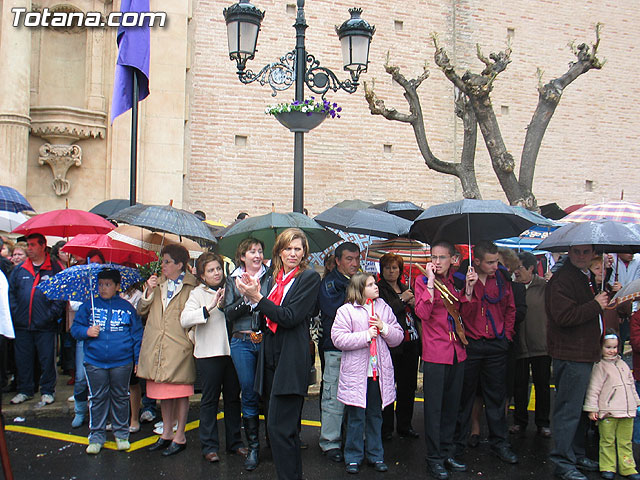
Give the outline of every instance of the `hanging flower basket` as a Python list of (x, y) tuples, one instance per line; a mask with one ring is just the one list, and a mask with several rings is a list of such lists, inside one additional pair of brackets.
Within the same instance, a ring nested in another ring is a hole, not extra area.
[(326, 113), (316, 112), (311, 112), (307, 113), (296, 111), (286, 112), (274, 114), (275, 117), (278, 121), (292, 132), (301, 132), (306, 133), (318, 126), (326, 119), (327, 115)]
[(327, 117), (340, 118), (340, 113), (342, 109), (335, 103), (331, 103), (324, 99), (316, 101), (314, 97), (302, 101), (294, 101), (290, 103), (285, 103), (267, 107), (265, 113), (275, 116), (279, 122), (293, 132), (308, 132), (322, 123)]

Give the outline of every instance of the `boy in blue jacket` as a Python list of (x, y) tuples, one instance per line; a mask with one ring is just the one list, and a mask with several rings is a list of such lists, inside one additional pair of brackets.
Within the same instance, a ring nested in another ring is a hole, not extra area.
[(120, 272), (113, 269), (104, 269), (98, 273), (98, 287), (99, 297), (92, 302), (88, 300), (79, 308), (71, 328), (71, 334), (78, 340), (84, 340), (84, 359), (89, 391), (90, 432), (89, 437), (89, 445), (85, 451), (89, 454), (98, 454), (106, 440), (106, 423), (110, 415), (118, 451), (130, 449), (129, 436), (129, 382), (132, 370), (136, 371), (143, 329), (140, 318), (131, 304), (117, 295), (121, 280)]

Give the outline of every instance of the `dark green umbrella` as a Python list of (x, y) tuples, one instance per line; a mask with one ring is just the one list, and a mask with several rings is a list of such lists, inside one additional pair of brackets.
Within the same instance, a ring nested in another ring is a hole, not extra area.
[(107, 218), (130, 206), (130, 201), (127, 199), (111, 199), (102, 202), (94, 206), (89, 212)]
[(272, 250), (277, 236), (285, 230), (293, 227), (301, 229), (306, 235), (309, 243), (310, 253), (322, 251), (337, 242), (341, 241), (341, 237), (325, 228), (310, 218), (303, 214), (295, 212), (285, 214), (273, 212), (265, 215), (246, 218), (227, 230), (226, 234), (219, 240), (217, 247), (218, 253), (234, 259), (237, 247), (242, 240), (251, 237), (264, 241), (265, 247), (264, 254), (266, 258), (271, 258)]

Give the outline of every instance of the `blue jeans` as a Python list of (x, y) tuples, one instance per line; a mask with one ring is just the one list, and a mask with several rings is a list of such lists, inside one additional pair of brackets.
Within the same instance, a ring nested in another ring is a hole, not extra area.
[(230, 344), (231, 355), (238, 377), (242, 393), (241, 397), (242, 413), (243, 417), (257, 417), (259, 413), (258, 408), (259, 397), (258, 393), (254, 391), (254, 384), (257, 360), (262, 344), (255, 344), (249, 340), (244, 340), (237, 338), (232, 338)]
[(379, 382), (369, 377), (367, 385), (367, 396), (366, 409), (354, 406), (346, 405), (345, 412), (347, 419), (347, 427), (344, 454), (345, 464), (354, 463), (362, 464), (365, 454), (369, 462), (378, 462), (384, 460), (384, 452), (382, 442), (382, 403)]
[(87, 401), (88, 397), (88, 390), (84, 364), (84, 341), (79, 340), (76, 342), (75, 363), (75, 370), (74, 397), (75, 401)]

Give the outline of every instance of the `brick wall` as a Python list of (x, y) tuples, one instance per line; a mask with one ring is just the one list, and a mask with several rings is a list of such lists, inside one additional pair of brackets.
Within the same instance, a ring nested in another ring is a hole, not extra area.
[[(639, 13), (630, 0), (615, 2), (458, 0), (446, 2), (425, 0), (416, 2), (380, 1), (362, 3), (364, 19), (377, 26), (371, 49), (369, 72), (362, 77), (367, 83), (375, 79), (375, 92), (391, 106), (408, 111), (401, 89), (383, 70), (386, 54), (409, 78), (418, 75), (426, 61), (432, 73), (419, 88), (431, 150), (443, 161), (458, 161), (462, 142), (462, 124), (453, 114), (453, 87), (434, 64), (430, 32), (437, 32), (460, 71), (483, 68), (475, 56), (475, 44), (479, 42), (485, 54), (504, 48), (508, 32), (512, 37), (512, 64), (497, 78), (492, 98), (507, 147), (518, 160), (528, 123), (537, 103), (536, 66), (544, 69), (544, 82), (565, 72), (573, 56), (567, 47), (568, 41), (593, 42), (595, 22), (604, 22), (600, 55), (608, 61), (602, 70), (588, 72), (568, 87), (550, 125), (539, 154), (534, 187), (539, 204), (555, 201), (562, 205), (618, 199), (624, 187), (626, 201), (640, 201), (637, 170), (639, 113), (637, 104), (639, 64), (635, 62)], [(259, 215), (273, 208), (282, 212), (291, 210), (293, 171), (293, 134), (263, 112), (267, 104), (293, 99), (293, 88), (272, 98), (270, 89), (256, 84), (244, 85), (237, 80), (235, 63), (228, 60), (226, 33), (222, 10), (233, 2), (193, 0), (193, 16), (190, 21), (191, 57), (188, 79), (189, 111), (186, 131), (184, 207), (204, 210), (210, 218), (230, 222), (240, 210)], [(420, 154), (410, 126), (369, 114), (362, 86), (355, 94), (329, 93), (326, 97), (343, 105), (342, 119), (329, 120), (305, 136), (305, 205), (313, 216), (335, 203), (349, 197), (374, 201), (407, 200), (426, 206), (462, 197), (458, 179), (428, 170)], [(333, 28), (348, 18), (351, 0), (308, 0), (305, 9), (308, 27), (306, 43), (308, 51), (342, 78), (340, 45)], [(286, 6), (296, 1), (256, 0), (257, 7), (267, 10), (258, 41), (258, 52), (248, 67), (257, 70), (294, 48), (294, 12)], [(476, 170), (484, 198), (505, 198), (492, 171), (482, 136), (479, 131)], [(592, 192), (586, 191), (585, 180), (592, 181)]]

